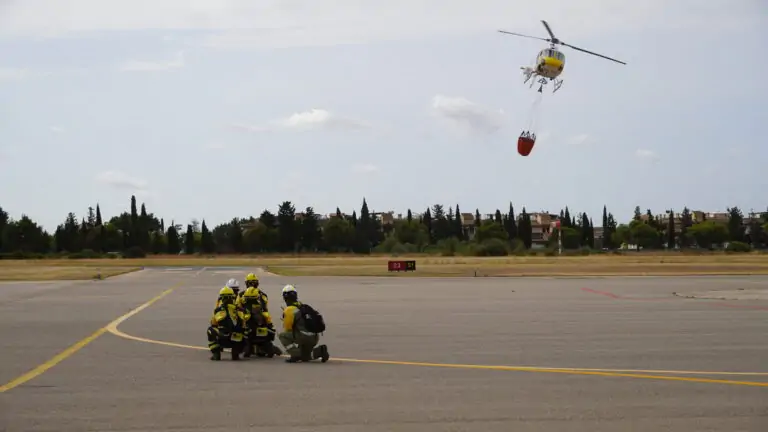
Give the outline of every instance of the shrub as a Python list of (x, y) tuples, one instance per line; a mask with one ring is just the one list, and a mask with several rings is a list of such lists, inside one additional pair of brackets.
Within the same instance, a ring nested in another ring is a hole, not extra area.
[(94, 259), (103, 257), (102, 255), (90, 249), (85, 249), (79, 252), (70, 254), (66, 258), (73, 259)]
[(507, 256), (509, 252), (508, 251), (506, 242), (499, 239), (492, 238), (482, 242), (476, 250), (476, 256)]
[(129, 258), (127, 259), (136, 258), (142, 258), (146, 257), (146, 252), (145, 254), (144, 250), (137, 246), (135, 246), (125, 250), (122, 254), (123, 258)]
[(726, 252), (735, 253), (744, 253), (753, 251), (751, 245), (743, 242), (737, 241), (731, 241), (726, 248)]

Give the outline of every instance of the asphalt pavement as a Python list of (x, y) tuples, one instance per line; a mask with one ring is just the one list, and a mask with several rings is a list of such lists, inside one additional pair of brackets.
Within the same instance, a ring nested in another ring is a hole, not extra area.
[(755, 296), (691, 298), (674, 293), (765, 291), (768, 277), (500, 278), (356, 278), (260, 276), (276, 321), (280, 325), (281, 286), (293, 282), (302, 299), (323, 312), (329, 328), (321, 340), (330, 347), (329, 363), (287, 364), (281, 358), (255, 360), (210, 362), (204, 333), (220, 287), (232, 276), (242, 281), (249, 269), (151, 269), (102, 281), (19, 284), (0, 283), (0, 431), (363, 431), (768, 431), (768, 301)]

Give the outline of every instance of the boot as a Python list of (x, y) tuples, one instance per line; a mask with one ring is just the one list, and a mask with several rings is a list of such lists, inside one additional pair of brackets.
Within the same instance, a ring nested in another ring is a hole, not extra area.
[(272, 355), (275, 356), (281, 356), (283, 355), (283, 351), (278, 347), (273, 344), (271, 346)]
[(321, 345), (313, 349), (312, 354), (313, 359), (321, 359), (321, 362), (324, 363), (328, 361), (329, 357), (329, 353), (326, 345)]
[(290, 363), (297, 363), (302, 361), (302, 359), (298, 357), (288, 357), (290, 358), (286, 358), (285, 362)]
[(311, 361), (313, 356), (313, 352), (312, 348), (307, 349), (302, 347), (301, 354), (301, 361), (306, 362), (307, 362)]
[(233, 347), (231, 350), (231, 360), (234, 361), (239, 361), (240, 359), (240, 348), (238, 347)]
[(254, 350), (252, 345), (250, 341), (246, 341), (245, 345), (245, 349), (243, 355), (244, 358), (250, 358)]
[(216, 351), (212, 351), (212, 355), (210, 359), (213, 361), (220, 361), (221, 359), (221, 352), (218, 350), (214, 350)]

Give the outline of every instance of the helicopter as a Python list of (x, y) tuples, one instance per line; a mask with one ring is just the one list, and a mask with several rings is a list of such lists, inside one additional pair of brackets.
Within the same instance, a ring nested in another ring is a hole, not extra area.
[[(564, 81), (559, 77), (563, 71), (565, 63), (565, 56), (561, 51), (556, 48), (556, 45), (566, 46), (579, 51), (596, 56), (622, 64), (626, 65), (626, 63), (612, 58), (565, 43), (559, 40), (553, 33), (549, 25), (545, 20), (540, 20), (551, 37), (549, 39), (501, 30), (497, 30), (502, 33), (546, 41), (550, 43), (550, 47), (541, 50), (538, 55), (533, 66), (522, 66), (521, 68), (525, 76), (524, 84), (531, 80), (530, 89), (536, 81), (540, 84), (538, 92), (541, 93), (544, 86), (549, 82), (553, 82), (553, 93), (560, 89)], [(533, 77), (539, 77), (538, 80), (532, 80)]]

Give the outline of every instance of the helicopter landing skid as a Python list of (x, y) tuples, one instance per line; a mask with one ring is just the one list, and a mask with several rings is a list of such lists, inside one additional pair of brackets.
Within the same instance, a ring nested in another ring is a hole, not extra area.
[(532, 87), (535, 81), (532, 81), (533, 76), (536, 75), (534, 70), (532, 68), (524, 66), (520, 68), (522, 69), (525, 76), (524, 83), (528, 83), (529, 80), (531, 80), (531, 84), (530, 83), (529, 88)]
[(553, 93), (557, 92), (559, 90), (563, 83), (563, 81), (562, 79), (558, 79), (554, 78), (556, 79), (552, 79), (553, 85)]

